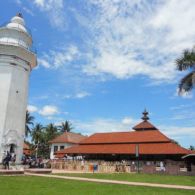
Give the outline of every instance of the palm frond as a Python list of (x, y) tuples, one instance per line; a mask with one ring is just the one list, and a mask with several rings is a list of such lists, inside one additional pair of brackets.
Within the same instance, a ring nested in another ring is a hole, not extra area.
[(34, 117), (30, 115), (31, 114), (27, 111), (29, 110), (26, 111), (26, 115), (25, 130), (25, 135), (27, 138), (30, 133), (31, 135), (31, 128), (34, 124), (33, 121), (34, 121)]
[(70, 132), (73, 128), (71, 122), (66, 120), (66, 121), (61, 123), (60, 129), (61, 133), (68, 132)]
[(39, 140), (42, 140), (43, 138), (43, 131), (44, 127), (39, 123), (38, 122), (32, 130), (32, 141), (36, 144), (41, 141)]
[(192, 48), (192, 50), (184, 50), (184, 51), (181, 57), (177, 59), (176, 60), (176, 65), (178, 70), (181, 71), (191, 68), (195, 69), (195, 52)]
[(183, 92), (187, 92), (191, 90), (193, 88), (194, 84), (193, 80), (193, 76), (195, 73), (195, 71), (194, 71), (192, 72), (191, 72), (188, 74), (183, 78), (181, 80), (179, 84), (179, 94), (182, 94)]

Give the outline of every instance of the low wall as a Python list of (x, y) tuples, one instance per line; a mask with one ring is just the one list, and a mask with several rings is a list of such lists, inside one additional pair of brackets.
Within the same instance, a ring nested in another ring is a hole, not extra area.
[[(131, 161), (124, 161), (120, 162), (114, 161), (111, 162), (107, 161), (91, 161), (69, 160), (51, 160), (50, 162), (52, 170), (53, 169), (57, 169), (69, 171), (73, 171), (92, 172), (108, 173), (121, 172), (128, 172), (126, 173), (134, 172), (138, 172), (138, 166), (137, 162)], [(153, 161), (140, 161), (139, 164), (139, 172), (153, 174), (162, 174), (181, 175), (195, 175), (195, 167), (193, 164), (191, 172), (188, 172), (184, 162), (182, 161), (170, 161), (168, 160), (164, 162), (164, 167), (160, 167), (159, 164), (161, 162)]]
[(124, 164), (122, 165), (119, 163), (108, 162), (102, 161), (85, 161), (84, 163), (81, 161), (74, 160), (63, 161), (59, 160), (57, 161), (55, 160), (50, 162), (51, 164), (51, 168), (54, 169), (58, 169), (70, 171), (75, 171), (92, 172), (101, 172), (105, 173), (122, 172), (131, 172), (130, 167)]

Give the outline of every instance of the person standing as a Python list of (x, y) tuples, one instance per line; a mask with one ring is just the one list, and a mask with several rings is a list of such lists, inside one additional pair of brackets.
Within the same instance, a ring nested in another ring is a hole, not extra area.
[(9, 171), (9, 161), (11, 160), (11, 156), (9, 152), (7, 150), (7, 154), (4, 160), (5, 169), (8, 169)]

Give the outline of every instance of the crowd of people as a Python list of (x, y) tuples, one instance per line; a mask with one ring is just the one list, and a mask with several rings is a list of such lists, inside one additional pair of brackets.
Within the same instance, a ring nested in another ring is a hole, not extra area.
[(25, 153), (22, 157), (22, 164), (25, 165), (29, 165), (29, 168), (44, 168), (44, 160), (40, 157), (37, 158), (33, 156), (26, 156)]
[[(35, 156), (28, 156), (24, 154), (23, 155), (21, 160), (21, 164), (24, 165), (26, 165), (30, 168), (44, 168), (46, 163), (47, 162), (40, 157), (36, 158)], [(10, 166), (10, 165), (14, 165), (16, 160), (16, 155), (15, 153), (11, 153), (7, 151), (5, 151), (3, 157), (2, 163), (4, 166), (4, 168), (9, 170)]]

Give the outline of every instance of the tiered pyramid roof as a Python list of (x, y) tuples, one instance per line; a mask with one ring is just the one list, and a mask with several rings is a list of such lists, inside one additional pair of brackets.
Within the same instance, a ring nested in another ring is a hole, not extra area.
[(57, 157), (62, 156), (65, 154), (79, 154), (83, 155), (88, 154), (135, 154), (136, 145), (139, 145), (139, 155), (181, 155), (188, 154), (190, 151), (180, 146), (175, 143), (161, 132), (152, 124), (149, 122), (148, 112), (144, 111), (142, 119), (144, 120), (133, 128), (133, 131), (125, 132), (118, 132), (100, 133), (96, 133), (90, 136), (79, 143), (79, 145), (68, 148), (57, 152)]

